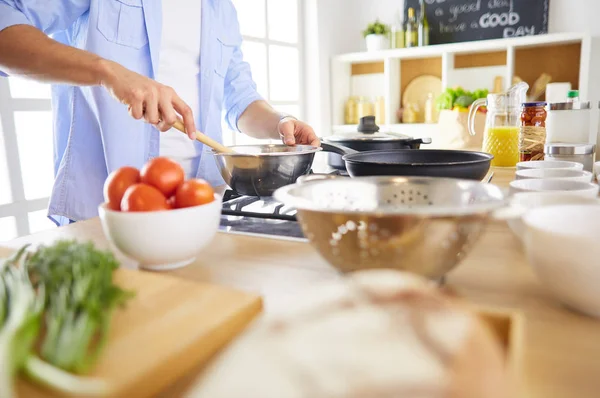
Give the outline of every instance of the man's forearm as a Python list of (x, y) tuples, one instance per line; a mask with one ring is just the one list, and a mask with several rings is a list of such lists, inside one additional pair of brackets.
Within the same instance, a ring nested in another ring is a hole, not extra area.
[(281, 114), (277, 112), (265, 101), (256, 101), (250, 104), (240, 117), (238, 121), (238, 127), (240, 131), (251, 137), (259, 139), (279, 139), (278, 125), (281, 117)]
[(75, 85), (100, 85), (105, 77), (109, 74), (114, 64), (92, 53), (61, 44), (47, 36), (39, 30), (29, 25), (15, 25), (0, 31), (0, 69), (14, 75), (18, 75), (49, 83), (63, 83)]

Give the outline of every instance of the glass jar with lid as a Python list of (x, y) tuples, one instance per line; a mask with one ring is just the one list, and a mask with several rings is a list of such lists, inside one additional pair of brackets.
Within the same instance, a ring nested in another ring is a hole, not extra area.
[(588, 101), (577, 101), (573, 102), (549, 103), (546, 124), (547, 143), (585, 143), (589, 142), (590, 136), (591, 110), (591, 103)]
[(576, 144), (572, 143), (554, 143), (545, 145), (545, 160), (556, 160), (576, 162), (583, 164), (585, 171), (593, 172), (595, 148), (595, 145), (586, 143), (580, 143)]
[(364, 97), (359, 97), (357, 103), (357, 117), (359, 120), (364, 117), (367, 116), (375, 116), (374, 110), (374, 106), (373, 102), (368, 99), (370, 98)]
[(546, 140), (546, 127), (545, 123), (547, 114), (545, 102), (532, 102), (530, 103), (523, 103), (521, 109), (521, 124), (519, 134), (519, 149), (520, 161), (531, 161), (544, 160), (544, 147)]

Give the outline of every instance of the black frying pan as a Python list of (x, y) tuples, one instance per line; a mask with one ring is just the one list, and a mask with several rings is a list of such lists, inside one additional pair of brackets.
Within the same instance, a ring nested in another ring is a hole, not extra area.
[(453, 150), (440, 150), (406, 149), (360, 152), (337, 145), (322, 142), (322, 148), (326, 151), (340, 154), (346, 165), (347, 170), (351, 177), (364, 176), (379, 176), (383, 175), (400, 176), (420, 176), (443, 177), (476, 180), (481, 181), (488, 173), (493, 155), (486, 153), (480, 152)]

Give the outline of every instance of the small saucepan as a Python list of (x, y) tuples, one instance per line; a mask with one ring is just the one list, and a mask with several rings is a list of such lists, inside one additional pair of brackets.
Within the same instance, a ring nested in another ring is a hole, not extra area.
[(400, 149), (396, 150), (360, 152), (349, 148), (329, 143), (322, 143), (322, 148), (329, 152), (334, 152), (341, 155), (347, 170), (351, 177), (364, 176), (418, 176), (441, 177), (476, 180), (481, 181), (488, 173), (493, 155), (482, 152), (454, 150), (426, 150)]
[[(321, 139), (323, 142), (346, 147), (360, 152), (367, 151), (385, 150), (408, 149), (420, 149), (421, 144), (429, 144), (432, 142), (430, 138), (415, 138), (400, 134), (380, 132), (373, 116), (367, 116), (361, 118), (356, 132), (332, 135)], [(328, 153), (328, 164), (333, 168), (339, 170), (346, 170), (345, 163), (340, 155), (336, 153)]]

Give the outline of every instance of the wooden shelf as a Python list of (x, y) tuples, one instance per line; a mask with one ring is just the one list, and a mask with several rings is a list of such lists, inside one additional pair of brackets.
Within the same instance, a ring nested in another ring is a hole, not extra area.
[[(428, 129), (425, 125), (414, 125), (398, 124), (397, 111), (401, 106), (403, 93), (410, 81), (421, 75), (435, 75), (442, 79), (442, 89), (458, 86), (471, 90), (486, 88), (493, 91), (495, 81), (501, 81), (504, 91), (510, 87), (515, 77), (523, 79), (532, 87), (536, 79), (544, 72), (552, 76), (552, 82), (570, 82), (574, 89), (579, 89), (581, 98), (597, 103), (600, 98), (600, 40), (585, 33), (562, 33), (514, 38), (436, 45), (424, 47), (344, 54), (333, 57), (331, 61), (331, 122), (334, 131), (356, 131), (355, 127), (344, 126), (344, 104), (350, 95), (383, 96), (385, 100), (385, 126), (409, 135)], [(595, 133), (598, 125), (598, 113), (596, 108), (592, 117), (590, 134)]]

